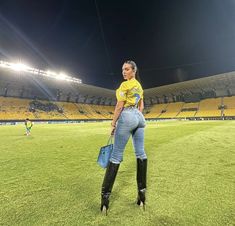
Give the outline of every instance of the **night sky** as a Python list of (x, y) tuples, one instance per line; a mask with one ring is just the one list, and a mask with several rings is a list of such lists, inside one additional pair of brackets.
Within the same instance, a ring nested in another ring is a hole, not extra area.
[(235, 70), (235, 0), (149, 0), (145, 1), (133, 0), (49, 0), (45, 1), (21, 0), (0, 0), (0, 58), (11, 62), (20, 60), (37, 68), (67, 72), (82, 79), (84, 83), (112, 89), (116, 89), (122, 80), (121, 69), (124, 60), (133, 59), (138, 65), (142, 84), (145, 89), (172, 83), (179, 82), (230, 71)]

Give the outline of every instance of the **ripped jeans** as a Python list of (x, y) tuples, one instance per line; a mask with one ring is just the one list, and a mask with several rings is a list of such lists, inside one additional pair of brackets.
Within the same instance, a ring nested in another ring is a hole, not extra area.
[(118, 164), (123, 160), (123, 153), (126, 145), (130, 137), (130, 135), (132, 135), (132, 139), (135, 152), (136, 158), (144, 159), (148, 159), (147, 158), (144, 148), (144, 134), (145, 120), (143, 115), (137, 108), (131, 107), (127, 107), (122, 111), (117, 122), (117, 126), (115, 132), (114, 139), (115, 137), (113, 151), (110, 160), (112, 162)]

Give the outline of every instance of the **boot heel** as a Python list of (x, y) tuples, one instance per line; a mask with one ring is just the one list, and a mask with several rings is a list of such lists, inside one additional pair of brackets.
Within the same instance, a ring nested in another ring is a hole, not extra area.
[(145, 210), (145, 200), (146, 198), (145, 197), (146, 189), (143, 189), (138, 192), (137, 205), (142, 206), (143, 206), (143, 210)]
[(107, 217), (107, 213), (109, 208), (109, 201), (110, 193), (106, 193), (108, 194), (102, 194), (101, 197), (101, 208), (100, 209), (103, 214), (105, 211)]
[(102, 207), (101, 205), (101, 211), (103, 214), (104, 212), (107, 217), (108, 208), (107, 210), (107, 208), (104, 204)]

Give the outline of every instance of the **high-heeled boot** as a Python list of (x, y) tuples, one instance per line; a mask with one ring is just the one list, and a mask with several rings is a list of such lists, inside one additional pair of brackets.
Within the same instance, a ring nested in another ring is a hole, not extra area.
[(141, 159), (137, 158), (137, 182), (138, 192), (137, 201), (137, 205), (143, 205), (143, 209), (145, 210), (146, 191), (146, 186), (147, 168), (147, 159)]
[(111, 162), (109, 162), (109, 164), (106, 170), (105, 176), (103, 181), (101, 193), (101, 212), (105, 211), (107, 216), (107, 211), (109, 208), (109, 199), (112, 189), (114, 183), (118, 170), (120, 164), (116, 164)]

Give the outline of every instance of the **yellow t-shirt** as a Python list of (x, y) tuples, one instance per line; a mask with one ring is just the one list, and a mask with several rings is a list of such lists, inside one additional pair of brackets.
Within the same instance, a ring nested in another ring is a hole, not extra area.
[(124, 107), (133, 106), (137, 106), (141, 98), (142, 100), (143, 98), (143, 90), (141, 85), (134, 77), (133, 79), (126, 81), (122, 82), (120, 86), (116, 91), (116, 96), (118, 101), (125, 101)]
[(33, 123), (30, 121), (29, 121), (25, 122), (26, 129), (27, 128), (28, 128), (32, 127)]

